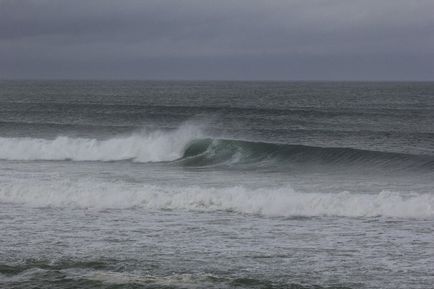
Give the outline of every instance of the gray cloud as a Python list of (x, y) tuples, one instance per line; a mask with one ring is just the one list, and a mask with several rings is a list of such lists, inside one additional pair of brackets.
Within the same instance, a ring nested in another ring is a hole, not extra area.
[(407, 1), (369, 0), (361, 1), (327, 0), (293, 1), (275, 0), (267, 1), (245, 0), (230, 1), (184, 0), (149, 0), (145, 1), (133, 0), (116, 1), (110, 0), (0, 0), (0, 78), (79, 78), (222, 79), (313, 79), (434, 80), (434, 19), (431, 14), (434, 9), (434, 2), (430, 0)]

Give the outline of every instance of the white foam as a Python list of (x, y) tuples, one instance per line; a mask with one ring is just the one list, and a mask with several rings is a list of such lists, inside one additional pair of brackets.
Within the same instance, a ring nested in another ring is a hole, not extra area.
[(119, 209), (132, 208), (155, 209), (175, 209), (205, 211), (223, 210), (249, 214), (256, 214), (268, 216), (328, 216), (369, 217), (376, 216), (410, 218), (434, 218), (434, 194), (419, 194), (403, 195), (399, 193), (383, 191), (376, 194), (356, 194), (347, 192), (333, 193), (305, 193), (297, 192), (289, 187), (285, 187), (270, 189), (265, 188), (251, 189), (241, 186), (220, 188), (195, 186), (179, 187), (170, 186), (138, 185), (119, 183), (103, 183), (64, 181), (60, 182), (28, 184), (24, 182), (9, 184), (3, 184), (0, 189), (0, 203), (17, 203), (35, 207), (65, 207), (99, 209), (115, 208)]
[(76, 138), (64, 136), (60, 136), (52, 140), (37, 138), (6, 138), (0, 137), (0, 159), (9, 160), (63, 160), (86, 161), (113, 161), (130, 159), (137, 162), (147, 162), (170, 161), (182, 157), (183, 152), (187, 143), (201, 135), (201, 130), (200, 126), (189, 124), (185, 124), (176, 130), (169, 132), (160, 130), (149, 132), (144, 131), (127, 136), (120, 136), (105, 140), (100, 140), (89, 138)]

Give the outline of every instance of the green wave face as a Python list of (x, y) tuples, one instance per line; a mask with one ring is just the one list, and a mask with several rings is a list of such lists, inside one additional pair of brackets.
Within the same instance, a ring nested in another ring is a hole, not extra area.
[(179, 161), (185, 166), (202, 167), (207, 166), (244, 167), (250, 167), (254, 168), (263, 167), (269, 168), (308, 167), (326, 166), (339, 167), (348, 167), (383, 168), (398, 170), (414, 169), (427, 170), (434, 170), (434, 158), (430, 156), (403, 154), (353, 149), (351, 148), (320, 147), (244, 141), (239, 140), (219, 139), (208, 139), (197, 139), (189, 143), (186, 147), (183, 156)]
[(230, 166), (254, 164), (259, 165), (260, 163), (272, 160), (274, 162), (279, 160), (279, 155), (283, 153), (284, 145), (250, 142), (233, 140), (217, 139), (199, 139), (192, 142), (187, 146), (182, 159), (183, 165), (196, 166), (202, 166), (223, 165)]

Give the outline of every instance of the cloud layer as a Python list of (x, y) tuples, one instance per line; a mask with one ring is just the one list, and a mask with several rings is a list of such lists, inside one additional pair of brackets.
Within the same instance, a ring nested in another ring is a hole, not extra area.
[(407, 1), (371, 0), (359, 1), (329, 0), (293, 1), (283, 0), (261, 1), (252, 0), (222, 1), (198, 0), (126, 0), (122, 1), (106, 0), (0, 0), (0, 78), (102, 78), (165, 79), (231, 79), (298, 80), (434, 80), (434, 0)]

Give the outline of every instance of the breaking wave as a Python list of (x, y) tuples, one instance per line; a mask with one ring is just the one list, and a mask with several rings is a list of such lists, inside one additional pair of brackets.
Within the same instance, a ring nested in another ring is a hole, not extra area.
[(372, 217), (378, 216), (404, 218), (434, 218), (434, 194), (408, 194), (404, 195), (397, 192), (384, 191), (373, 194), (367, 194), (343, 192), (337, 193), (305, 193), (294, 191), (291, 187), (265, 188), (248, 188), (244, 186), (221, 187), (179, 186), (133, 185), (126, 183), (96, 183), (89, 181), (79, 182), (68, 180), (62, 182), (48, 183), (31, 183), (24, 182), (9, 184), (3, 184), (0, 189), (0, 203), (9, 203), (22, 204), (33, 207), (64, 207), (98, 209), (126, 209), (130, 208), (149, 209), (176, 209), (198, 211), (229, 211), (237, 213), (284, 217), (297, 216), (311, 217), (316, 216)]
[(171, 161), (179, 158), (183, 156), (185, 146), (192, 140), (201, 136), (201, 130), (200, 126), (186, 124), (173, 131), (167, 131), (157, 130), (149, 132), (145, 131), (139, 132), (126, 136), (120, 136), (103, 140), (88, 138), (77, 138), (64, 136), (60, 136), (54, 139), (30, 138), (0, 138), (0, 159), (9, 160), (22, 160), (26, 161), (37, 160), (61, 160), (84, 161), (110, 161), (131, 160), (137, 162), (152, 162)]
[(175, 130), (169, 131), (158, 130), (137, 132), (129, 135), (119, 136), (108, 139), (77, 138), (64, 136), (60, 136), (54, 139), (28, 138), (0, 138), (0, 159), (9, 160), (22, 160), (26, 161), (39, 160), (105, 161), (115, 161), (128, 160), (136, 162), (172, 162), (185, 166), (200, 167), (207, 166), (246, 167), (250, 166), (254, 168), (265, 167), (310, 166), (327, 165), (336, 166), (341, 165), (346, 166), (350, 165), (387, 168), (392, 169), (434, 169), (434, 156), (427, 156), (334, 147), (318, 147), (298, 145), (245, 141), (239, 140), (212, 138), (206, 138), (199, 125), (186, 124)]

